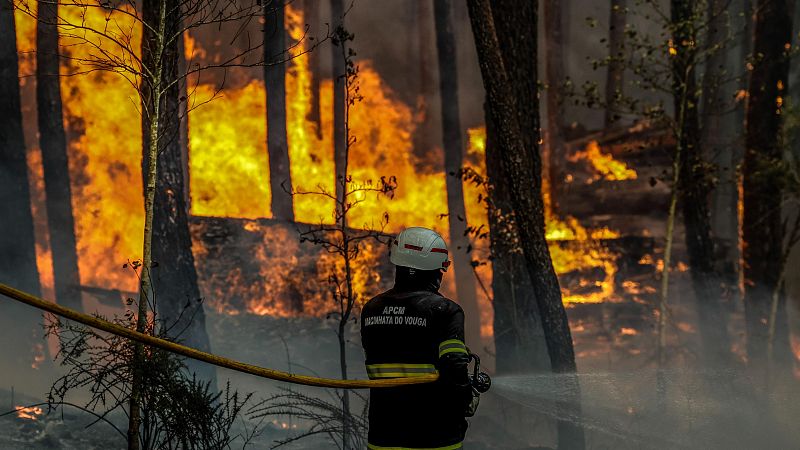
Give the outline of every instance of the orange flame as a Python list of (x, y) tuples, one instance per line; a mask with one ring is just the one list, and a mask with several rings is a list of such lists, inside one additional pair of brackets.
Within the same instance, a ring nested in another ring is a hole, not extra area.
[(631, 169), (623, 162), (615, 160), (612, 155), (602, 152), (598, 142), (593, 140), (589, 142), (585, 150), (574, 153), (569, 159), (574, 162), (583, 159), (588, 160), (597, 173), (593, 179), (595, 181), (601, 178), (616, 181), (637, 179), (637, 174), (635, 170)]
[(29, 407), (16, 405), (14, 408), (17, 413), (17, 417), (20, 418), (30, 420), (38, 420), (38, 416), (43, 415), (43, 410), (41, 407), (33, 406)]
[[(140, 258), (142, 231), (141, 133), (136, 89), (115, 73), (101, 72), (61, 78), (65, 121), (71, 135), (69, 155), (80, 269), (82, 284), (132, 291), (136, 290), (136, 276), (120, 268), (125, 261)], [(251, 219), (271, 217), (264, 85), (260, 79), (223, 92), (220, 97), (189, 112), (189, 134), (192, 214)], [(368, 61), (360, 61), (359, 87), (365, 98), (351, 109), (351, 130), (357, 140), (350, 151), (350, 171), (355, 181), (376, 181), (383, 175), (397, 176), (400, 185), (393, 199), (370, 197), (353, 210), (350, 220), (354, 226), (368, 226), (385, 212), (390, 213), (389, 231), (398, 231), (404, 224), (435, 228), (447, 238), (448, 228), (441, 215), (448, 213), (444, 171), (419, 173), (411, 148), (415, 126), (412, 108), (399, 101)], [(333, 190), (332, 81), (322, 79), (320, 96), (321, 130), (307, 118), (312, 102), (308, 56), (302, 41), (286, 70), (287, 126), (292, 179), (296, 188)], [(547, 210), (547, 237), (558, 274), (602, 267), (605, 279), (585, 282), (597, 285), (590, 295), (564, 291), (564, 303), (599, 302), (614, 295), (614, 256), (598, 244), (596, 240), (617, 237), (610, 229), (587, 230), (572, 217), (559, 219)], [(298, 266), (296, 236), (275, 230), (253, 249), (251, 257), (259, 263), (264, 285), (250, 290), (246, 300), (247, 310), (256, 314), (293, 315), (287, 305), (275, 300), (293, 282), (284, 276)], [(60, 12), (84, 21), (87, 27), (105, 27), (110, 19), (121, 29), (134, 29), (132, 48), (140, 47), (141, 26), (126, 14), (110, 14), (101, 8), (64, 8)], [(294, 204), (296, 220), (309, 223), (331, 223), (333, 203), (318, 196), (295, 196)], [(357, 292), (366, 295), (379, 281), (371, 268), (378, 264), (376, 248), (364, 247), (354, 280)], [(479, 187), (464, 185), (469, 223), (487, 225), (486, 210), (476, 199)], [(485, 130), (469, 129), (468, 157), (480, 162), (485, 149)], [(291, 39), (300, 40), (304, 31), (302, 13), (287, 5), (287, 27)], [(62, 47), (74, 57), (89, 56), (90, 47), (62, 37)], [(199, 84), (189, 104), (198, 104), (214, 95), (215, 85)], [(229, 313), (240, 312), (217, 293), (209, 293), (211, 306)], [(482, 331), (491, 335), (491, 307), (482, 295)], [(188, 34), (184, 46), (188, 54), (199, 58), (207, 52)], [(31, 48), (36, 41), (29, 28), (19, 28), (20, 49)], [(228, 284), (243, 284), (242, 269), (236, 267), (221, 275)], [(322, 314), (324, 301), (315, 297), (316, 306), (304, 301), (304, 313)], [(477, 267), (477, 273), (487, 287), (492, 277), (489, 265)], [(488, 259), (486, 245), (476, 241), (475, 259)], [(204, 258), (208, 251), (196, 242), (193, 249), (197, 258)], [(334, 270), (337, 262), (323, 257), (317, 264)], [(255, 222), (244, 222), (251, 231), (259, 227)], [(114, 53), (116, 46), (106, 46), (106, 50)]]
[[(579, 285), (582, 291), (588, 287), (594, 287), (591, 293), (573, 293), (566, 287), (562, 287), (562, 296), (564, 304), (581, 303), (597, 303), (611, 299), (615, 294), (614, 279), (617, 271), (614, 255), (600, 245), (599, 240), (618, 238), (619, 234), (605, 227), (597, 229), (587, 230), (573, 217), (568, 216), (562, 220), (554, 215), (549, 205), (549, 192), (545, 184), (543, 194), (546, 203), (545, 215), (546, 239), (550, 242), (549, 249), (555, 270), (558, 275), (597, 268), (602, 269), (605, 275), (602, 280), (581, 279)], [(484, 126), (468, 130), (470, 153), (485, 155), (486, 134)], [(468, 210), (469, 221), (480, 225), (487, 223), (485, 210), (476, 211), (474, 207)], [(486, 173), (483, 164), (484, 158), (478, 158), (479, 166), (478, 173)], [(566, 240), (568, 245), (562, 245)]]

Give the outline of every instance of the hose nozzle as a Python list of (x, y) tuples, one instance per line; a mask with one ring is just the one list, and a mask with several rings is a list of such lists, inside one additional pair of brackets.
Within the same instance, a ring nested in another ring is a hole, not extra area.
[(473, 373), (468, 375), (469, 382), (475, 391), (482, 394), (488, 391), (491, 386), (491, 379), (487, 373), (480, 371), (480, 359), (475, 353), (469, 353), (470, 360), (474, 360)]

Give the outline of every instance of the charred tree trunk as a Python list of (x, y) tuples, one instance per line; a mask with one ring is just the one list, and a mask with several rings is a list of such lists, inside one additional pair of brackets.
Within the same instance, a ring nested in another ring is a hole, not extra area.
[[(742, 35), (738, 42), (739, 53), (736, 60), (737, 68), (737, 73), (741, 72), (742, 68), (746, 66), (753, 48), (753, 28), (755, 19), (753, 9), (753, 5), (751, 0), (742, 0), (738, 3), (741, 7), (740, 13), (742, 17), (741, 21)], [(738, 139), (734, 154), (734, 159), (737, 165), (743, 163), (746, 135), (745, 127), (746, 105), (746, 101), (742, 100), (737, 102), (734, 112)], [(749, 81), (749, 72), (740, 73), (737, 83), (739, 92), (743, 93), (747, 92)], [(737, 192), (741, 184), (741, 174), (737, 178)], [(737, 230), (742, 228), (737, 216)], [(743, 268), (737, 267), (741, 279)], [(740, 200), (737, 194), (737, 209)]]
[[(745, 302), (748, 360), (755, 367), (763, 365), (767, 357), (767, 326), (772, 295), (778, 293), (780, 309), (785, 313), (785, 301), (779, 281), (784, 268), (782, 259), (784, 232), (782, 222), (782, 188), (778, 170), (782, 164), (782, 148), (781, 135), (783, 106), (788, 87), (789, 57), (786, 46), (792, 40), (792, 22), (793, 0), (759, 0), (756, 6), (753, 51), (755, 58), (750, 76), (746, 116), (746, 147), (743, 166), (744, 212), (743, 219)], [(775, 341), (775, 361), (788, 362), (790, 354), (785, 314), (778, 314)]]
[(726, 113), (726, 92), (731, 86), (725, 82), (728, 63), (728, 53), (725, 48), (725, 2), (721, 0), (709, 0), (707, 7), (707, 57), (702, 89), (703, 98), (701, 147), (707, 159), (712, 162), (717, 181), (716, 186), (711, 195), (711, 222), (712, 234), (716, 239), (716, 266), (723, 288), (724, 300), (729, 301), (737, 288), (738, 280), (736, 269), (739, 257), (738, 252), (738, 213), (737, 209), (738, 195), (736, 172), (737, 162), (735, 158), (737, 139), (729, 137), (736, 134), (740, 128), (733, 126), (732, 115)]
[(76, 310), (81, 310), (80, 281), (72, 207), (66, 134), (64, 128), (59, 72), (59, 57), (58, 34), (56, 26), (58, 10), (57, 4), (39, 1), (37, 23), (36, 82), (39, 137), (44, 175), (48, 224), (53, 265), (55, 298), (58, 303)]
[(711, 236), (711, 226), (708, 205), (711, 189), (707, 166), (702, 154), (699, 123), (699, 100), (696, 79), (697, 52), (694, 46), (680, 43), (696, 42), (696, 34), (694, 16), (696, 7), (693, 0), (672, 0), (671, 7), (674, 46), (676, 52), (672, 57), (673, 85), (673, 98), (676, 121), (679, 168), (678, 187), (682, 208), (692, 284), (698, 307), (700, 327), (705, 353), (710, 362), (719, 364), (728, 361), (729, 343), (726, 318), (721, 303), (722, 293), (719, 276), (716, 272), (714, 246)]
[[(189, 119), (188, 115), (189, 109), (189, 92), (187, 84), (187, 77), (182, 76), (179, 82), (179, 93), (180, 97), (179, 106), (180, 127), (179, 142), (179, 146), (181, 153), (181, 160), (183, 176), (185, 207), (188, 215), (191, 215), (191, 189), (189, 151)], [(185, 32), (178, 40), (178, 60), (177, 73), (182, 75), (187, 74), (188, 66), (185, 54)]]
[[(0, 2), (0, 100), (0, 172), (0, 256), (0, 282), (4, 283), (38, 296), (41, 291), (36, 257), (34, 229), (30, 203), (30, 193), (22, 119), (15, 23), (12, 2)], [(0, 303), (0, 337), (10, 351), (17, 349), (14, 362), (21, 367), (31, 367), (34, 341), (37, 334), (38, 315), (33, 309), (19, 303), (4, 299)]]
[[(541, 320), (531, 282), (523, 257), (513, 240), (518, 234), (513, 218), (513, 202), (511, 196), (512, 181), (504, 174), (502, 163), (504, 150), (497, 135), (496, 125), (491, 122), (487, 104), (486, 170), (490, 185), (490, 206), (489, 217), (494, 316), (494, 331), (496, 354), (496, 368), (498, 373), (526, 373), (532, 371), (548, 371), (550, 367)], [(539, 118), (535, 108), (537, 87), (536, 11), (532, 1), (519, 2), (515, 0), (497, 0), (494, 4), (494, 17), (503, 14), (504, 20), (495, 21), (498, 39), (514, 94), (517, 99), (517, 115), (525, 148), (534, 148), (539, 139)]]
[(268, 63), (264, 68), (264, 76), (267, 95), (267, 145), (269, 164), (272, 217), (294, 222), (292, 187), (286, 125), (286, 99), (285, 80), (286, 36), (284, 21), (284, 6), (282, 0), (268, 1), (264, 8), (264, 45), (265, 59)]
[(466, 318), (465, 335), (468, 344), (477, 349), (482, 348), (480, 332), (480, 312), (477, 301), (475, 277), (471, 263), (470, 246), (469, 238), (466, 234), (466, 215), (462, 180), (460, 175), (463, 158), (463, 143), (459, 112), (457, 66), (456, 53), (451, 4), (450, 0), (434, 0), (434, 11), (439, 70), (439, 77), (442, 117), (442, 130), (445, 159), (445, 167), (450, 243), (454, 267), (457, 299), (464, 309)]
[(541, 320), (529, 275), (525, 267), (524, 257), (516, 250), (512, 237), (517, 233), (513, 224), (509, 182), (502, 175), (502, 157), (494, 125), (487, 121), (486, 162), (487, 175), (492, 188), (489, 193), (492, 205), (489, 212), (490, 247), (492, 258), (492, 284), (494, 319), (493, 325), (496, 361), (496, 370), (498, 374), (543, 372), (551, 370)]
[(564, 143), (564, 123), (563, 84), (565, 80), (563, 30), (563, 21), (562, 10), (564, 1), (554, 0), (543, 0), (544, 21), (545, 79), (547, 86), (545, 93), (547, 118), (545, 142), (548, 156), (546, 161), (547, 177), (550, 183), (550, 205), (557, 210), (558, 198), (563, 177), (563, 165), (566, 158)]
[[(563, 383), (564, 395), (557, 403), (559, 410), (558, 435), (558, 447), (564, 449), (582, 449), (585, 445), (583, 431), (580, 422), (581, 411), (579, 382), (577, 377), (574, 351), (567, 316), (562, 302), (560, 289), (545, 237), (544, 222), (544, 205), (541, 188), (541, 159), (536, 144), (526, 148), (522, 133), (522, 124), (518, 121), (517, 104), (495, 30), (495, 22), (511, 21), (517, 11), (512, 8), (496, 8), (497, 20), (492, 17), (492, 8), (487, 0), (468, 0), (468, 7), (482, 76), (487, 95), (487, 106), (503, 151), (502, 168), (511, 185), (511, 195), (520, 242), (541, 317), (552, 370), (559, 375), (559, 381)], [(537, 102), (533, 102), (531, 114), (538, 115)], [(508, 61), (509, 68), (525, 61)], [(516, 38), (516, 31), (513, 37), (504, 37), (503, 42)], [(529, 26), (535, 26), (535, 19)]]
[[(143, 64), (148, 67), (162, 67), (160, 81), (151, 87), (144, 83), (144, 99), (154, 102), (160, 100), (157, 122), (158, 130), (156, 168), (156, 185), (153, 203), (152, 236), (152, 253), (153, 267), (151, 271), (153, 301), (157, 313), (169, 336), (180, 340), (188, 346), (210, 352), (210, 343), (205, 324), (205, 317), (198, 286), (188, 222), (188, 212), (185, 195), (184, 162), (180, 145), (180, 85), (175, 82), (178, 78), (178, 39), (167, 40), (162, 51), (158, 52), (157, 36), (146, 27), (142, 42), (142, 54)], [(143, 4), (143, 21), (156, 27), (161, 1), (166, 1), (165, 36), (175, 36), (179, 25), (177, 0), (145, 0)], [(215, 370), (212, 366), (192, 360), (186, 360), (190, 371), (195, 372), (200, 379), (211, 382), (215, 388)], [(143, 168), (147, 168), (150, 161), (149, 149), (151, 142), (151, 118), (145, 115), (143, 119)], [(155, 105), (150, 104), (144, 110), (155, 111)], [(156, 89), (160, 90), (159, 94), (153, 93)]]
[[(309, 71), (311, 91), (311, 107), (307, 119), (315, 124), (318, 139), (322, 139), (322, 126), (320, 112), (320, 84), (321, 78), (319, 49), (315, 49), (308, 54), (309, 60)], [(316, 41), (319, 37), (320, 15), (320, 9), (319, 0), (303, 0), (303, 7), (304, 16), (309, 30), (309, 36)]]
[(625, 47), (626, 5), (626, 0), (611, 0), (611, 6), (609, 20), (609, 59), (605, 90), (606, 106), (604, 120), (605, 129), (609, 129), (618, 119), (619, 101), (623, 94), (624, 87), (623, 83), (625, 66)]
[[(347, 139), (345, 121), (346, 94), (345, 89), (345, 62), (342, 57), (341, 49), (337, 46), (345, 44), (334, 41), (331, 47), (332, 51), (333, 107), (333, 121), (335, 184), (337, 203), (341, 203), (344, 198), (344, 194), (346, 190), (347, 150)], [(330, 0), (332, 23), (334, 29), (339, 26), (344, 26), (344, 9), (343, 0)]]
[(416, 0), (415, 5), (415, 20), (418, 32), (416, 37), (417, 41), (416, 45), (419, 75), (416, 103), (417, 107), (417, 131), (414, 135), (414, 152), (423, 161), (429, 160), (434, 143), (435, 135), (433, 113), (431, 106), (431, 99), (435, 98), (434, 84), (431, 59), (431, 44), (434, 40), (432, 22), (431, 0)]

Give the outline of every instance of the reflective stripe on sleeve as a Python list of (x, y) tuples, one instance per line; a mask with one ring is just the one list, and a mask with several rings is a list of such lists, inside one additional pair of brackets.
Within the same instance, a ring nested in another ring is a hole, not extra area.
[(423, 376), (437, 373), (435, 366), (431, 364), (415, 364), (393, 363), (386, 363), (382, 364), (372, 364), (366, 365), (367, 373), (370, 379), (381, 378), (395, 378), (408, 377)]
[(452, 340), (447, 340), (439, 344), (439, 358), (448, 353), (454, 353), (452, 352), (460, 353), (469, 354), (465, 345), (461, 340), (455, 339), (450, 339)]
[(424, 448), (412, 447), (387, 447), (374, 445), (368, 443), (368, 449), (371, 450), (452, 450), (464, 448), (463, 447), (462, 443), (459, 443), (441, 447), (428, 447)]

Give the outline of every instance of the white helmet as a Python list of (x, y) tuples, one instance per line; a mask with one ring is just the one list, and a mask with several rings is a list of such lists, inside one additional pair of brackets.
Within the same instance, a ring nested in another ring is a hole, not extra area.
[(410, 227), (402, 231), (392, 243), (390, 259), (393, 264), (422, 270), (432, 270), (441, 269), (446, 271), (450, 265), (446, 243), (442, 237), (433, 230), (421, 227)]

